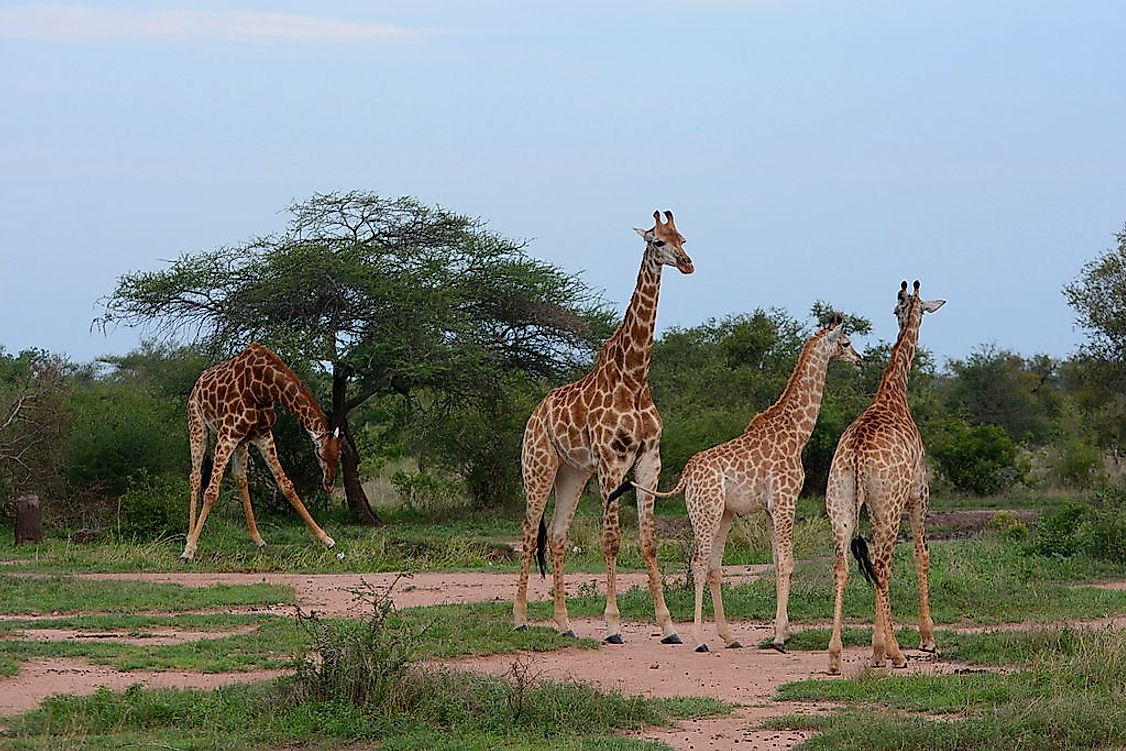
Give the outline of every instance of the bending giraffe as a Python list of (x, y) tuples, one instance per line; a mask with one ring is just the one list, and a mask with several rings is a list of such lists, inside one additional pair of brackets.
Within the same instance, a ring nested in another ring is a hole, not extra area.
[[(607, 567), (607, 598), (604, 614), (607, 643), (621, 643), (620, 616), (616, 599), (616, 559), (620, 546), (619, 503), (608, 498), (632, 467), (642, 485), (654, 486), (660, 471), (659, 442), (663, 426), (650, 392), (648, 378), (662, 268), (674, 265), (682, 274), (691, 274), (695, 267), (683, 248), (685, 240), (676, 227), (672, 213), (666, 210), (663, 224), (659, 212), (654, 212), (655, 225), (649, 230), (636, 229), (646, 243), (635, 290), (620, 327), (602, 346), (593, 369), (582, 379), (552, 390), (531, 414), (523, 437), (522, 468), (527, 507), (523, 525), (523, 554), (513, 612), (516, 629), (526, 627), (526, 602), (529, 567), (534, 551), (544, 574), (544, 546), (549, 546), (553, 569), (554, 621), (559, 633), (574, 636), (565, 608), (564, 562), (567, 533), (580, 496), (590, 476), (596, 472), (603, 502), (602, 545)], [(663, 643), (680, 643), (664, 599), (660, 573), (657, 567), (652, 495), (638, 495), (639, 539), (648, 574), (649, 586)], [(549, 530), (544, 521), (547, 498), (554, 487), (555, 507)]]
[[(193, 559), (204, 523), (219, 494), (222, 477), (229, 462), (238, 488), (251, 538), (260, 548), (266, 545), (257, 529), (248, 488), (247, 473), (250, 444), (254, 444), (266, 461), (279, 487), (315, 537), (327, 547), (334, 547), (335, 541), (322, 530), (311, 516), (281, 466), (271, 431), (276, 420), (275, 405), (280, 404), (290, 410), (311, 436), (323, 474), (323, 488), (331, 493), (342, 441), (338, 429), (330, 433), (326, 416), (308, 388), (275, 352), (258, 343), (253, 343), (237, 356), (204, 371), (197, 381), (188, 400), (189, 428), (192, 460), (189, 529), (182, 559)], [(209, 431), (217, 436), (213, 464), (198, 518), (196, 512), (202, 477), (202, 467)]]
[[(754, 417), (740, 437), (697, 453), (688, 461), (674, 490), (653, 493), (661, 498), (683, 492), (696, 539), (691, 564), (695, 587), (694, 638), (697, 653), (709, 651), (703, 638), (702, 611), (704, 580), (709, 584), (718, 634), (729, 649), (743, 646), (733, 636), (725, 619), (721, 588), (724, 546), (735, 516), (765, 510), (770, 524), (776, 579), (775, 638), (770, 646), (783, 653), (790, 633), (787, 607), (793, 563), (793, 532), (796, 504), (805, 476), (800, 455), (814, 428), (819, 414), (829, 362), (836, 359), (859, 366), (863, 362), (844, 331), (841, 315), (835, 313), (829, 324), (813, 334), (805, 344), (793, 372), (776, 404)], [(647, 487), (627, 481), (611, 497), (622, 495), (631, 485), (650, 493)]]
[(880, 667), (889, 656), (894, 667), (904, 667), (907, 662), (895, 638), (890, 609), (889, 586), (892, 555), (903, 512), (908, 507), (914, 543), (914, 559), (918, 578), (920, 649), (931, 653), (936, 650), (929, 607), (928, 576), (929, 557), (924, 526), (928, 503), (928, 490), (924, 449), (908, 403), (907, 384), (918, 341), (919, 330), (923, 315), (940, 309), (946, 300), (922, 300), (919, 296), (920, 283), (916, 279), (912, 294), (907, 293), (907, 281), (902, 282), (895, 311), (900, 331), (884, 375), (872, 404), (844, 431), (834, 454), (827, 483), (826, 508), (835, 543), (834, 581), (835, 591), (833, 626), (829, 647), (829, 673), (841, 673), (843, 598), (848, 576), (847, 555), (851, 539), (857, 534), (860, 509), (866, 506), (872, 528), (874, 560), (870, 560), (866, 543), (858, 535), (851, 545), (864, 574), (871, 577), (875, 588), (876, 609), (872, 645), (872, 666)]

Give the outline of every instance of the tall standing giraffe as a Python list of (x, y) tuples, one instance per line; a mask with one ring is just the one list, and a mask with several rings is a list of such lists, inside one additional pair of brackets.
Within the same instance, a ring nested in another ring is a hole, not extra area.
[[(260, 548), (266, 545), (257, 529), (248, 488), (247, 471), (250, 444), (254, 444), (265, 459), (279, 487), (315, 537), (327, 547), (334, 547), (335, 541), (320, 528), (305, 507), (279, 461), (271, 430), (276, 421), (275, 404), (284, 405), (299, 421), (310, 435), (323, 473), (323, 488), (331, 493), (342, 441), (338, 429), (330, 433), (327, 417), (308, 388), (278, 355), (263, 345), (254, 342), (237, 356), (204, 371), (196, 382), (188, 401), (189, 427), (192, 461), (189, 530), (181, 558), (190, 560), (194, 557), (205, 520), (219, 494), (222, 477), (229, 462), (239, 491), (251, 538)], [(202, 467), (209, 432), (216, 434), (214, 460), (198, 519), (195, 514), (202, 480)]]
[[(603, 506), (602, 545), (607, 567), (607, 598), (604, 614), (607, 643), (622, 643), (616, 595), (616, 558), (620, 547), (619, 502), (607, 499), (632, 466), (640, 485), (655, 486), (660, 470), (659, 442), (663, 425), (651, 395), (648, 378), (662, 268), (667, 264), (687, 275), (695, 270), (670, 211), (666, 211), (664, 224), (658, 211), (653, 213), (655, 224), (650, 230), (636, 229), (646, 243), (635, 289), (621, 325), (602, 347), (592, 370), (580, 380), (552, 390), (531, 414), (523, 437), (522, 468), (527, 507), (523, 525), (523, 556), (513, 611), (516, 629), (526, 627), (526, 602), (529, 567), (534, 551), (544, 572), (544, 543), (550, 545), (554, 591), (554, 620), (559, 633), (573, 636), (566, 609), (564, 581), (564, 561), (567, 532), (580, 496), (590, 476), (597, 471)], [(657, 566), (652, 495), (641, 493), (638, 498), (639, 538), (648, 571), (649, 586), (664, 643), (681, 643), (664, 600), (661, 577)], [(555, 508), (549, 531), (543, 519), (549, 493), (555, 488)]]
[(940, 309), (946, 300), (922, 300), (919, 296), (920, 282), (915, 280), (912, 294), (907, 293), (907, 281), (902, 282), (894, 312), (899, 322), (899, 336), (892, 349), (888, 366), (872, 404), (845, 430), (834, 453), (827, 484), (826, 508), (834, 537), (835, 549), (834, 575), (835, 595), (833, 628), (829, 646), (829, 673), (841, 673), (843, 598), (848, 576), (847, 555), (851, 539), (857, 534), (860, 509), (866, 505), (872, 528), (874, 560), (869, 560), (866, 542), (857, 536), (851, 545), (863, 572), (874, 581), (876, 604), (872, 664), (879, 668), (889, 656), (894, 667), (904, 667), (907, 662), (895, 638), (890, 609), (889, 582), (894, 545), (905, 508), (909, 508), (914, 544), (914, 559), (918, 578), (920, 650), (935, 652), (927, 579), (929, 558), (924, 528), (929, 496), (923, 444), (910, 411), (907, 395), (908, 378), (916, 351), (922, 316)]
[[(695, 586), (694, 638), (697, 652), (708, 652), (701, 627), (704, 580), (709, 584), (718, 634), (729, 648), (743, 646), (732, 636), (724, 615), (721, 589), (723, 553), (727, 536), (735, 516), (765, 510), (770, 524), (776, 577), (776, 603), (775, 636), (771, 646), (782, 653), (790, 634), (787, 608), (793, 561), (793, 530), (797, 498), (805, 478), (800, 454), (817, 423), (829, 361), (837, 360), (859, 365), (863, 362), (844, 331), (841, 314), (834, 314), (828, 325), (813, 334), (805, 344), (793, 372), (776, 404), (754, 417), (741, 436), (697, 453), (688, 461), (674, 490), (654, 493), (663, 498), (683, 491), (695, 538), (691, 567)], [(626, 481), (611, 497), (622, 495), (633, 483)]]

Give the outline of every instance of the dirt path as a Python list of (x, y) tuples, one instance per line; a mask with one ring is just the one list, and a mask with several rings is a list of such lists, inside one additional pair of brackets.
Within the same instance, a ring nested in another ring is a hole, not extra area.
[[(597, 650), (573, 649), (538, 654), (496, 655), (446, 661), (442, 665), (503, 675), (520, 659), (539, 678), (588, 682), (603, 689), (650, 696), (712, 696), (739, 705), (730, 717), (681, 722), (676, 728), (649, 728), (637, 737), (664, 741), (675, 748), (699, 751), (738, 748), (747, 750), (792, 748), (806, 737), (803, 733), (761, 730), (762, 720), (781, 714), (828, 711), (827, 706), (771, 701), (779, 685), (789, 681), (826, 678), (827, 657), (820, 651), (782, 654), (753, 647), (696, 654), (690, 645), (659, 645), (660, 633), (652, 623), (623, 623), (624, 646), (604, 646)], [(281, 674), (281, 670), (224, 674), (124, 672), (71, 660), (45, 660), (22, 664), (18, 677), (0, 679), (0, 715), (27, 710), (52, 693), (91, 694), (99, 685), (119, 689), (138, 682), (148, 686), (212, 687), (232, 682), (268, 679)], [(398, 574), (315, 575), (270, 573), (221, 574), (220, 573), (92, 574), (85, 578), (108, 580), (129, 579), (203, 586), (269, 583), (293, 587), (301, 607), (331, 617), (362, 616), (368, 607), (351, 592), (366, 583), (383, 589), (396, 581)], [(513, 574), (427, 572), (400, 579), (392, 593), (397, 607), (484, 601), (510, 601), (516, 580)], [(950, 672), (964, 666), (908, 649), (909, 672)], [(768, 623), (738, 622), (731, 624), (738, 640), (753, 646), (773, 634)], [(164, 628), (140, 638), (148, 642), (213, 638), (227, 634), (181, 632)], [(568, 574), (568, 596), (592, 585), (602, 592), (603, 574)], [(853, 675), (863, 667), (869, 649), (858, 647), (844, 650), (844, 675)], [(771, 566), (731, 567), (727, 581), (748, 581), (770, 574)], [(597, 636), (602, 628), (601, 620), (572, 619), (579, 635)], [(550, 600), (550, 582), (532, 577), (529, 599)], [(644, 573), (631, 572), (619, 576), (620, 589), (646, 585)], [(48, 629), (30, 631), (35, 638), (91, 638), (88, 634), (68, 632), (62, 637)], [(258, 609), (289, 613), (293, 605), (279, 604)], [(1117, 626), (1126, 624), (1126, 615), (1102, 620)], [(106, 639), (139, 638), (132, 634), (101, 634)], [(713, 647), (718, 643), (712, 626), (707, 633)], [(690, 633), (690, 624), (681, 624), (682, 637)], [(1126, 582), (1103, 585), (1118, 588)], [(969, 630), (995, 627), (966, 626)]]

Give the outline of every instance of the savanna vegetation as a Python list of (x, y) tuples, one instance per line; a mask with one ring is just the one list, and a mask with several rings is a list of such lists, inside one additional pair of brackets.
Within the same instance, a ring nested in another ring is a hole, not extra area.
[[(233, 490), (216, 509), (192, 569), (220, 571), (361, 572), (439, 569), (515, 570), (511, 545), (523, 509), (518, 463), (523, 422), (545, 391), (582, 373), (618, 318), (617, 310), (577, 275), (531, 258), (522, 241), (501, 237), (476, 220), (410, 199), (351, 193), (315, 196), (292, 207), (283, 233), (180, 257), (160, 269), (124, 273), (102, 303), (100, 326), (142, 326), (149, 339), (134, 352), (81, 364), (49, 351), (0, 352), (0, 652), (0, 675), (11, 675), (27, 660), (65, 655), (123, 669), (222, 671), (283, 667), (293, 675), (248, 689), (101, 692), (89, 697), (58, 697), (10, 722), (3, 748), (108, 748), (130, 743), (178, 748), (269, 748), (370, 743), (382, 748), (648, 748), (620, 731), (729, 710), (715, 701), (658, 701), (521, 677), (518, 661), (508, 681), (428, 668), (431, 657), (573, 646), (543, 628), (515, 634), (503, 602), (397, 611), (371, 592), (371, 617), (346, 621), (209, 610), (292, 603), (293, 590), (265, 585), (189, 590), (171, 585), (89, 581), (72, 575), (90, 571), (175, 571), (187, 521), (186, 399), (200, 371), (257, 340), (277, 350), (306, 381), (347, 438), (340, 497), (326, 497), (307, 434), (283, 411), (275, 432), (284, 467), (338, 547), (330, 552), (312, 544), (262, 464), (251, 466), (251, 489), (267, 549), (250, 544)], [(1121, 713), (1095, 709), (1124, 707), (1122, 631), (1047, 627), (1031, 632), (966, 632), (961, 626), (1103, 618), (1126, 611), (1126, 592), (1081, 585), (1126, 576), (1126, 495), (1122, 454), (1126, 416), (1126, 231), (1060, 285), (1088, 341), (1066, 360), (982, 343), (966, 357), (942, 362), (920, 349), (909, 386), (912, 409), (928, 449), (935, 509), (990, 508), (986, 533), (971, 540), (938, 540), (932, 546), (931, 593), (939, 643), (951, 658), (1006, 671), (942, 676), (877, 676), (789, 685), (779, 699), (830, 701), (846, 708), (831, 714), (782, 718), (777, 726), (817, 730), (813, 748), (1097, 748), (1126, 746)], [(650, 380), (665, 423), (662, 451), (667, 487), (694, 452), (732, 437), (776, 398), (813, 327), (841, 300), (815, 302), (807, 312), (760, 307), (658, 335)], [(824, 620), (831, 608), (828, 531), (819, 500), (837, 438), (875, 393), (891, 343), (867, 340), (873, 323), (852, 314), (846, 321), (865, 366), (831, 366), (819, 423), (805, 451), (807, 478), (795, 534), (798, 561), (789, 608), (795, 622)], [(174, 623), (218, 638), (163, 647), (19, 638), (35, 617), (34, 628), (140, 631)], [(660, 559), (667, 572), (684, 571), (691, 543), (680, 498), (658, 502)], [(8, 500), (29, 492), (42, 497), (48, 535), (40, 545), (12, 547)], [(598, 503), (583, 503), (571, 531), (568, 568), (599, 570)], [(773, 582), (762, 580), (731, 587), (725, 598), (730, 618), (768, 620), (774, 615)], [(738, 524), (727, 547), (730, 564), (770, 561), (769, 532), (754, 518)], [(917, 611), (910, 554), (897, 556), (891, 594), (897, 623), (909, 623)], [(852, 576), (845, 614), (863, 620), (872, 613), (872, 592)], [(650, 619), (649, 594), (633, 589), (618, 600), (624, 618)], [(594, 591), (568, 601), (572, 615), (597, 616), (605, 603)], [(669, 606), (678, 621), (690, 620), (690, 593), (670, 583)], [(828, 631), (811, 628), (794, 637), (794, 649), (824, 649)], [(627, 541), (618, 566), (640, 567), (639, 551)], [(866, 643), (871, 632), (850, 628), (845, 643)], [(531, 618), (548, 619), (550, 604), (531, 603)]]

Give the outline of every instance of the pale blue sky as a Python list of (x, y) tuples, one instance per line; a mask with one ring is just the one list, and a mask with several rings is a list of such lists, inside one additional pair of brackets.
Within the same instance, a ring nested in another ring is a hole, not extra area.
[(412, 0), (400, 2), (181, 2), (0, 3), (0, 342), (9, 352), (35, 345), (82, 360), (135, 347), (138, 331), (90, 332), (98, 301), (126, 271), (161, 268), (162, 260), (282, 228), (284, 207), (315, 192), (358, 189), (415, 197), (485, 219), (497, 233), (531, 239), (530, 253), (578, 272), (623, 308), (634, 282), (642, 245), (630, 227), (650, 225), (653, 209), (673, 209), (698, 270), (691, 278), (666, 272), (659, 315), (660, 328), (776, 305), (802, 317), (818, 297), (874, 319), (874, 335), (857, 343), (894, 338), (893, 300), (900, 279), (922, 279), (924, 295), (950, 302), (923, 327), (922, 343), (942, 358), (964, 356), (986, 341), (1022, 352), (1067, 355), (1083, 339), (1059, 291), (1087, 261), (1111, 246), (1126, 217), (1126, 3), (741, 0), (634, 2)]

